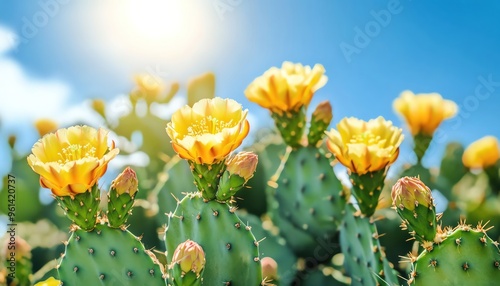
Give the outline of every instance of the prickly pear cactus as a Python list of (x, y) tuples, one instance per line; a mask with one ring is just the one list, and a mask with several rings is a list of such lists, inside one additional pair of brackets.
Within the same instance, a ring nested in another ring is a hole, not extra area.
[(345, 257), (344, 264), (347, 272), (352, 279), (351, 285), (399, 285), (397, 277), (392, 266), (387, 260), (378, 239), (379, 235), (373, 220), (367, 217), (362, 216), (357, 212), (352, 205), (348, 204), (346, 208), (345, 220), (343, 221), (340, 233), (340, 240), (342, 251)]
[[(344, 207), (346, 203), (342, 186), (340, 182), (335, 175), (328, 159), (316, 147), (305, 147), (292, 150), (285, 157), (280, 168), (271, 181), (268, 198), (270, 214), (274, 222), (280, 229), (280, 234), (284, 236), (298, 255), (309, 256), (317, 245), (316, 238), (326, 239), (336, 233), (342, 220)], [(298, 238), (296, 232), (302, 232), (303, 240), (300, 244), (295, 246), (294, 242)], [(305, 241), (306, 245), (301, 243)]]
[(474, 228), (464, 223), (460, 223), (455, 229), (448, 228), (437, 235), (444, 237), (443, 241), (433, 247), (423, 251), (418, 257), (410, 257), (413, 263), (411, 272), (407, 281), (409, 285), (433, 285), (437, 282), (441, 285), (496, 285), (500, 279), (500, 254), (498, 246), (498, 242), (492, 240), (486, 233), (484, 226), (480, 224)]
[(260, 285), (262, 281), (259, 253), (258, 242), (253, 235), (250, 228), (241, 221), (235, 213), (236, 208), (232, 208), (225, 203), (220, 203), (213, 200), (205, 202), (199, 193), (187, 194), (179, 203), (175, 212), (169, 215), (168, 223), (165, 233), (167, 260), (170, 265), (173, 261), (173, 253), (178, 245), (189, 239), (200, 245), (205, 253), (206, 263), (202, 278), (207, 285)]
[(79, 229), (74, 230), (69, 240), (65, 243), (66, 247), (65, 252), (58, 266), (59, 279), (66, 285), (166, 285), (159, 265), (155, 263), (156, 259), (152, 253), (145, 249), (139, 238), (128, 231), (123, 229), (114, 229), (104, 225), (98, 224), (94, 230), (87, 232)]

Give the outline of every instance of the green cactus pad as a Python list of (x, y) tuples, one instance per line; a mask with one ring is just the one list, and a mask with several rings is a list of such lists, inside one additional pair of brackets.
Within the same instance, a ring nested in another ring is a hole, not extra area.
[(159, 265), (155, 264), (156, 258), (149, 251), (145, 249), (139, 238), (135, 236), (127, 230), (116, 229), (103, 225), (98, 224), (93, 231), (88, 232), (81, 230), (74, 231), (66, 244), (66, 250), (58, 266), (59, 279), (66, 285), (165, 285), (165, 281)]
[(477, 286), (486, 285), (497, 285), (500, 280), (500, 254), (497, 242), (488, 237), (482, 225), (474, 228), (464, 223), (462, 223), (453, 230), (445, 230), (442, 234), (446, 238), (439, 244), (434, 246), (431, 251), (425, 250), (421, 253), (413, 264), (412, 269), (408, 281), (408, 285), (434, 285), (438, 283), (443, 286), (450, 285), (473, 285)]
[(218, 185), (221, 176), (225, 169), (225, 163), (226, 162), (222, 161), (214, 164), (197, 164), (193, 162), (189, 162), (190, 168), (192, 172), (194, 180), (194, 183), (203, 196), (207, 200), (211, 200), (215, 199)]
[[(260, 241), (259, 246), (260, 257), (271, 257), (278, 263), (278, 280), (280, 285), (290, 285), (294, 279), (297, 265), (297, 258), (287, 244), (286, 240), (278, 235), (274, 235), (271, 231), (263, 228), (263, 223), (257, 216), (247, 213), (243, 214), (238, 211), (238, 216), (243, 222), (252, 227), (252, 232), (256, 238), (256, 239)], [(276, 281), (271, 281), (272, 283), (276, 283)]]
[[(344, 207), (346, 203), (342, 186), (340, 182), (335, 175), (328, 159), (316, 148), (310, 146), (289, 151), (288, 156), (284, 157), (282, 165), (274, 177), (274, 181), (268, 191), (268, 208), (273, 221), (280, 229), (280, 235), (286, 238), (290, 245), (298, 255), (309, 256), (317, 245), (316, 239), (327, 239), (336, 233), (343, 217)], [(294, 246), (298, 238), (297, 233), (301, 231), (310, 237), (308, 245), (300, 245)]]
[(229, 285), (233, 286), (244, 285), (258, 285), (262, 282), (258, 243), (250, 230), (238, 217), (235, 213), (235, 209), (224, 203), (213, 201), (205, 202), (199, 193), (189, 193), (179, 202), (175, 212), (170, 214), (165, 234), (167, 258), (168, 263), (172, 262), (173, 252), (179, 244), (189, 239), (199, 244), (205, 252), (206, 262), (203, 274), (203, 280), (205, 285)]
[(378, 239), (378, 233), (374, 222), (367, 217), (362, 216), (357, 212), (352, 205), (348, 204), (346, 207), (345, 219), (340, 230), (340, 240), (342, 251), (344, 255), (344, 265), (347, 273), (352, 279), (351, 285), (399, 285), (397, 277), (394, 270), (386, 258)]

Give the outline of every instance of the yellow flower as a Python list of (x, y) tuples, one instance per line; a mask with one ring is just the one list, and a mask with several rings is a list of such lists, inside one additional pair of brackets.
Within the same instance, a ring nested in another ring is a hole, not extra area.
[(54, 132), (58, 127), (58, 124), (54, 121), (53, 120), (44, 118), (45, 119), (42, 119), (36, 120), (34, 124), (40, 136), (41, 137), (50, 132)]
[(131, 94), (135, 99), (142, 98), (148, 102), (152, 102), (156, 100), (160, 96), (162, 92), (165, 88), (164, 83), (159, 79), (147, 74), (143, 75), (138, 75), (134, 77), (135, 82), (136, 84), (136, 88)]
[(54, 278), (55, 277), (51, 277), (47, 279), (48, 280), (38, 282), (35, 286), (58, 286), (62, 285), (61, 281)]
[(262, 76), (258, 77), (249, 85), (245, 91), (245, 95), (249, 100), (258, 104), (262, 107), (270, 110), (271, 112), (281, 114), (288, 111), (296, 111), (303, 106), (308, 106), (314, 94), (314, 92), (326, 84), (327, 78), (324, 74), (325, 70), (322, 65), (316, 64), (313, 68), (289, 62), (283, 62), (281, 69), (273, 67), (266, 71)]
[(416, 135), (420, 133), (426, 135), (431, 136), (441, 123), (444, 120), (454, 117), (458, 111), (458, 107), (453, 101), (443, 99), (439, 93), (419, 94), (415, 95), (412, 91), (403, 91), (400, 96), (400, 97), (394, 100), (393, 105), (394, 110), (404, 118), (408, 125), (412, 134)]
[(342, 119), (337, 126), (338, 131), (333, 129), (326, 133), (328, 137), (327, 144), (328, 149), (332, 152), (341, 163), (355, 173), (362, 175), (369, 172), (374, 172), (380, 170), (393, 163), (397, 158), (399, 154), (399, 146), (403, 140), (402, 130), (392, 125), (392, 121), (386, 121), (382, 116), (367, 122), (356, 118), (351, 117)]
[(65, 129), (60, 129), (55, 132), (46, 135), (35, 143), (32, 149), (32, 153), (27, 157), (28, 163), (33, 170), (40, 175), (40, 183), (42, 187), (49, 188), (55, 196), (71, 196), (88, 191), (106, 171), (108, 162), (112, 159), (119, 153), (119, 149), (115, 148), (113, 140), (109, 148), (107, 143), (108, 139), (107, 132), (103, 129), (97, 130), (88, 126), (75, 126)]
[(470, 144), (466, 149), (463, 154), (462, 160), (464, 165), (469, 168), (486, 168), (495, 165), (500, 158), (500, 149), (498, 139), (492, 136), (486, 136)]
[(246, 117), (249, 110), (242, 110), (242, 105), (231, 99), (224, 99), (216, 97), (212, 99), (203, 99), (194, 104), (193, 107), (185, 106), (173, 114), (171, 121), (167, 125), (167, 132), (172, 141), (173, 148), (178, 153), (181, 158), (189, 160), (199, 164), (212, 164), (217, 163), (223, 160), (235, 149), (240, 146), (243, 140), (247, 135), (249, 131), (249, 123)]

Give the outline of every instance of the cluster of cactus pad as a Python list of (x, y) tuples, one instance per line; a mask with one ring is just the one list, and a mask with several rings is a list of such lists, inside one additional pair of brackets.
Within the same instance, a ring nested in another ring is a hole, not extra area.
[[(351, 170), (348, 174), (350, 184), (339, 180), (334, 169), (339, 161), (323, 143), (333, 116), (329, 102), (321, 102), (309, 117), (306, 104), (281, 112), (270, 112), (277, 128), (270, 131), (258, 130), (254, 144), (237, 154), (210, 165), (177, 158), (164, 131), (167, 121), (153, 112), (153, 104), (167, 104), (179, 89), (178, 82), (161, 90), (140, 88), (131, 92), (129, 98), (133, 110), (118, 119), (110, 117), (104, 102), (95, 100), (92, 107), (104, 120), (107, 127), (123, 138), (132, 140), (134, 131), (140, 132), (143, 139), (142, 146), (124, 150), (125, 155), (140, 150), (150, 157), (150, 165), (124, 170), (127, 175), (140, 180), (125, 183), (127, 190), (115, 179), (105, 197), (97, 184), (87, 192), (73, 196), (53, 196), (56, 200), (45, 208), (37, 201), (33, 202), (32, 215), (23, 220), (32, 220), (37, 216), (45, 216), (60, 229), (71, 229), (62, 245), (57, 241), (48, 246), (34, 245), (30, 253), (17, 260), (17, 278), (7, 277), (8, 268), (0, 266), (0, 285), (53, 285), (51, 276), (64, 285), (229, 285), (233, 286), (284, 285), (496, 285), (500, 279), (500, 253), (498, 239), (500, 226), (499, 169), (497, 165), (478, 173), (469, 171), (462, 163), (463, 146), (455, 142), (448, 145), (439, 170), (430, 170), (421, 164), (433, 136), (418, 134), (414, 136), (416, 163), (395, 173), (395, 178), (386, 178), (388, 167), (359, 174)], [(188, 104), (192, 106), (200, 98), (214, 98), (214, 75), (206, 74), (188, 83)], [(25, 165), (25, 157), (16, 155), (13, 142), (13, 172), (18, 174), (19, 196), (26, 199), (23, 184), (31, 190), (38, 187), (38, 180)], [(257, 154), (259, 163), (252, 178), (235, 175), (235, 170), (227, 171), (230, 160), (245, 160), (250, 152)], [(438, 213), (435, 206), (447, 203), (444, 213)], [(60, 206), (68, 220), (55, 215)], [(146, 107), (146, 114), (138, 115), (141, 103)], [(469, 190), (480, 191), (480, 195), (474, 196)], [(465, 219), (474, 222), (474, 226), (467, 224)], [(437, 192), (444, 198), (434, 198)], [(27, 236), (27, 242), (37, 241)], [(37, 272), (31, 273), (32, 266)]]

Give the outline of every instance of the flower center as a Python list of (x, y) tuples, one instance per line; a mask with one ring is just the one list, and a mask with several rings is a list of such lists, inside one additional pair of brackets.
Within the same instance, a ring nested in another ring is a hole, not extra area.
[(88, 157), (95, 157), (95, 153), (96, 149), (95, 147), (88, 143), (86, 145), (74, 144), (72, 144), (65, 148), (62, 148), (62, 151), (58, 153), (58, 154), (60, 158), (58, 161), (59, 164), (64, 164), (71, 161), (76, 161), (76, 160)]
[(202, 119), (192, 123), (188, 128), (187, 133), (188, 136), (193, 136), (207, 134), (207, 133), (211, 134), (215, 134), (221, 132), (224, 128), (233, 127), (233, 119), (227, 122), (211, 116), (206, 117)]
[(358, 134), (353, 136), (350, 140), (350, 143), (363, 143), (367, 145), (376, 145), (380, 142), (381, 138), (379, 135), (377, 135), (370, 133), (365, 132), (365, 133)]

